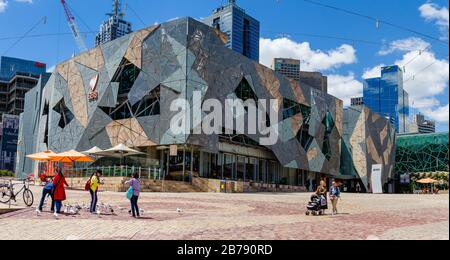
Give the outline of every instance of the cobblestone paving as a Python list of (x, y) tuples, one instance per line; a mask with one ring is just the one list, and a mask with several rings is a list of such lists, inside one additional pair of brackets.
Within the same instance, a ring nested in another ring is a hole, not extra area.
[[(139, 204), (145, 211), (143, 218), (135, 220), (128, 215), (128, 203), (123, 193), (99, 193), (99, 201), (114, 206), (115, 215), (103, 214), (99, 216), (89, 214), (83, 211), (79, 215), (73, 216), (61, 214), (57, 220), (47, 211), (37, 216), (33, 208), (0, 216), (0, 239), (64, 239), (68, 240), (89, 239), (175, 239), (192, 240), (213, 239), (248, 240), (289, 239), (358, 239), (362, 240), (395, 239), (449, 239), (449, 195), (390, 195), (344, 194), (339, 206), (341, 214), (334, 216), (328, 215), (320, 217), (305, 216), (305, 206), (311, 194), (229, 194), (185, 193), (181, 194), (159, 193), (148, 193), (141, 196)], [(89, 202), (89, 194), (81, 191), (68, 191), (68, 204), (83, 204)], [(36, 196), (40, 196), (39, 190), (34, 187)], [(182, 209), (181, 214), (176, 209)]]

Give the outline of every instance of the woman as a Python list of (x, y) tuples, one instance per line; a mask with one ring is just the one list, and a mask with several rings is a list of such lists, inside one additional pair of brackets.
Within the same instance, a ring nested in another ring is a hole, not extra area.
[(90, 187), (89, 191), (91, 196), (90, 213), (95, 214), (98, 200), (98, 189), (100, 182), (100, 177), (102, 176), (102, 172), (101, 170), (97, 170), (91, 177), (89, 183), (90, 181)]
[(316, 193), (320, 198), (321, 202), (321, 206), (322, 214), (324, 214), (326, 209), (328, 209), (327, 191), (326, 184), (324, 180), (321, 180), (319, 185), (316, 191)]
[(56, 172), (57, 173), (53, 181), (54, 188), (53, 194), (53, 198), (55, 202), (55, 205), (56, 209), (54, 212), (55, 215), (60, 214), (62, 205), (62, 202), (66, 200), (65, 186), (69, 187), (63, 174), (61, 169), (57, 169)]
[(131, 202), (131, 212), (133, 217), (135, 218), (139, 218), (140, 216), (139, 208), (137, 202), (138, 204), (138, 199), (140, 195), (140, 186), (139, 175), (138, 173), (134, 173), (132, 178), (128, 181), (124, 183), (127, 185), (131, 185), (129, 186), (132, 187), (133, 191), (133, 195), (130, 200)]
[(330, 198), (332, 203), (333, 209), (333, 215), (334, 215), (338, 214), (337, 206), (339, 198), (340, 198), (340, 190), (338, 184), (334, 181), (332, 182), (332, 186), (330, 189)]

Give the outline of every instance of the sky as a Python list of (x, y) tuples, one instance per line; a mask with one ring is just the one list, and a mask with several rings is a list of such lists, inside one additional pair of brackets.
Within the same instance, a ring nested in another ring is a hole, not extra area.
[[(327, 4), (376, 18), (379, 22), (310, 3), (303, 0), (237, 0), (238, 4), (249, 14), (261, 21), (260, 62), (269, 67), (274, 57), (296, 58), (302, 60), (302, 70), (311, 71), (319, 71), (329, 77), (329, 93), (343, 100), (345, 105), (349, 105), (350, 98), (362, 96), (363, 78), (380, 76), (380, 66), (397, 64), (404, 69), (404, 86), (410, 95), (411, 114), (423, 113), (427, 118), (437, 121), (437, 131), (449, 131), (449, 71), (448, 40), (449, 20), (448, 1), (444, 0), (340, 0), (313, 0), (323, 4)], [(46, 63), (50, 68), (77, 53), (78, 49), (75, 41), (71, 34), (59, 0), (0, 0), (0, 56), (9, 56), (35, 60)], [(180, 17), (188, 16), (198, 19), (211, 15), (212, 10), (227, 0), (122, 0), (126, 5), (126, 19), (133, 23), (134, 30)], [(101, 22), (106, 18), (105, 13), (110, 12), (112, 0), (66, 0), (73, 12), (89, 47), (93, 47), (95, 34)], [(18, 37), (28, 35), (19, 41)], [(398, 29), (398, 27), (407, 28), (411, 30)]]

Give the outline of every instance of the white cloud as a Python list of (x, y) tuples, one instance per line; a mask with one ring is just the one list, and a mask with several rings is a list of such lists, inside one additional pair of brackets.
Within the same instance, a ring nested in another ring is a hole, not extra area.
[(448, 39), (449, 35), (449, 11), (447, 7), (441, 7), (433, 3), (429, 2), (428, 2), (419, 7), (419, 10), (422, 17), (426, 19), (428, 21), (433, 22), (433, 20), (440, 29), (442, 33), (442, 39)]
[(422, 111), (424, 114), (426, 116), (437, 122), (442, 123), (449, 123), (449, 104), (447, 104), (447, 105), (433, 109), (426, 109)]
[(381, 64), (371, 68), (366, 68), (363, 74), (363, 79), (367, 79), (372, 78), (381, 77), (381, 68), (386, 66), (385, 64)]
[(414, 52), (409, 52), (404, 55), (402, 59), (395, 62), (395, 64), (403, 65), (413, 59), (416, 59), (405, 67), (406, 71), (404, 74), (404, 87), (410, 95), (411, 100), (429, 98), (443, 93), (448, 86), (449, 80), (449, 64), (448, 60), (436, 58), (434, 53), (430, 52), (424, 52), (419, 56)]
[(4, 0), (0, 0), (0, 13), (1, 13), (5, 11), (8, 4), (8, 1)]
[(260, 41), (260, 62), (267, 67), (271, 67), (274, 58), (292, 58), (302, 60), (302, 70), (307, 71), (321, 71), (339, 68), (343, 65), (355, 63), (357, 60), (356, 55), (356, 51), (351, 45), (344, 44), (334, 49), (325, 51), (321, 50), (315, 50), (311, 48), (310, 43), (306, 42), (299, 43), (285, 37), (284, 38), (272, 39), (266, 39), (262, 38)]
[[(4, 12), (6, 9), (8, 5), (8, 0), (0, 0), (0, 13)], [(14, 0), (15, 2), (24, 3), (32, 4), (33, 2), (33, 0)]]
[(417, 109), (428, 109), (431, 107), (435, 107), (440, 105), (440, 101), (433, 97), (431, 98), (424, 98), (418, 99), (413, 102), (412, 103), (413, 107)]
[(428, 42), (425, 41), (420, 38), (415, 37), (411, 37), (406, 39), (398, 40), (392, 42), (387, 46), (383, 47), (378, 53), (379, 55), (384, 56), (395, 52), (398, 51), (402, 52), (417, 51), (417, 52), (426, 50), (427, 49), (431, 46)]
[(355, 78), (354, 74), (350, 72), (348, 75), (328, 75), (328, 93), (344, 101), (344, 106), (350, 106), (351, 98), (360, 97), (363, 95), (363, 84)]
[(53, 66), (52, 66), (46, 69), (48, 70), (45, 72), (49, 73), (53, 73), (56, 67), (54, 64)]

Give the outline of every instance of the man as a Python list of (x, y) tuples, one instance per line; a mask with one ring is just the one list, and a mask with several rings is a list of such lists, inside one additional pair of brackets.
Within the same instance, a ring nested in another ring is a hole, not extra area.
[(52, 191), (54, 187), (53, 182), (50, 177), (45, 177), (45, 181), (46, 183), (43, 189), (42, 194), (41, 200), (38, 209), (35, 211), (39, 214), (43, 211), (43, 207), (45, 202), (45, 200), (47, 197), (47, 196), (51, 197), (52, 201), (51, 208), (52, 213), (54, 210), (55, 205), (54, 200), (52, 196)]
[(337, 205), (340, 198), (340, 190), (338, 185), (336, 181), (334, 181), (332, 182), (332, 186), (330, 189), (330, 198), (332, 203), (333, 211), (333, 215), (334, 215), (338, 214)]

